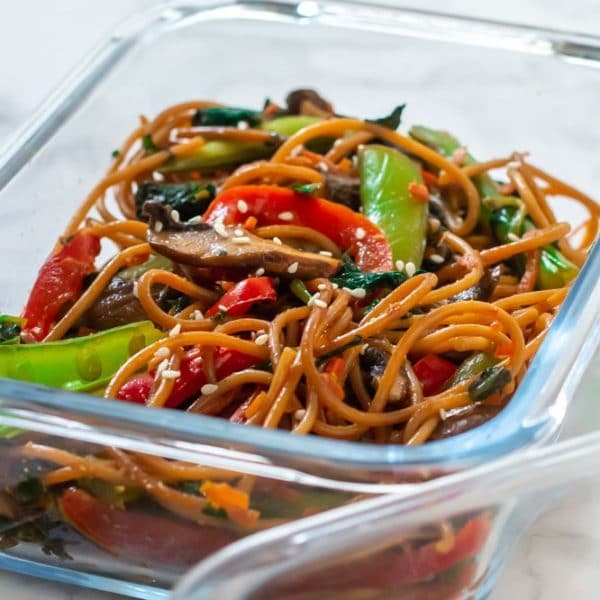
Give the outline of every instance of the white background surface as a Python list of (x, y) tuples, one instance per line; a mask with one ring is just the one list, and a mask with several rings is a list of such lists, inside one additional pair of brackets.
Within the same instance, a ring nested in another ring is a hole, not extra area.
[[(21, 123), (48, 93), (71, 69), (91, 47), (110, 31), (112, 25), (133, 11), (153, 5), (156, 0), (108, 0), (82, 2), (78, 0), (24, 0), (9, 3), (5, 0), (0, 25), (0, 142)], [(553, 510), (540, 519), (515, 550), (492, 599), (541, 600), (588, 599), (597, 598), (600, 584), (600, 511), (597, 505), (599, 486), (577, 490)], [(568, 29), (600, 34), (600, 3), (596, 0), (572, 0), (568, 3), (545, 0), (506, 0), (492, 3), (479, 0), (424, 0), (420, 2), (401, 2), (406, 6)], [(115, 596), (59, 585), (0, 572), (0, 599), (15, 600), (62, 600), (66, 599), (107, 600)], [(567, 433), (589, 431), (600, 424), (600, 410), (596, 404), (600, 387), (600, 359), (596, 357), (579, 388), (572, 416), (567, 426)], [(598, 115), (590, 115), (591, 121), (598, 123)]]

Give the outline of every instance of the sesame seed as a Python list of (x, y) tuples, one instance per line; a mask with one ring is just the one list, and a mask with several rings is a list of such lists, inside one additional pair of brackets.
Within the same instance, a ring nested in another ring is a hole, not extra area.
[(132, 291), (133, 295), (137, 298), (139, 298), (139, 293), (138, 289), (139, 285), (138, 281), (134, 281), (133, 284)]
[(299, 263), (297, 262), (293, 262), (287, 269), (288, 273), (293, 274), (294, 274), (298, 271)]
[(255, 274), (260, 277), (261, 276), (265, 274), (265, 269), (261, 267), (256, 270)]
[(237, 123), (237, 128), (240, 130), (245, 130), (249, 129), (249, 124), (247, 121), (243, 120), (242, 120)]
[(237, 202), (237, 207), (239, 211), (240, 212), (244, 214), (248, 212), (248, 204), (243, 199), (239, 199)]
[(193, 225), (199, 224), (203, 221), (202, 220), (201, 216), (194, 216), (187, 221), (187, 223)]
[(407, 262), (405, 266), (405, 270), (407, 275), (411, 277), (415, 274), (416, 270), (416, 268), (415, 264), (411, 262)]
[(350, 293), (353, 297), (358, 299), (362, 299), (366, 297), (366, 290), (363, 288), (357, 288), (352, 290), (351, 289)]
[(295, 420), (300, 421), (305, 417), (306, 411), (305, 409), (299, 409), (294, 412), (293, 417)]
[(448, 416), (448, 412), (444, 409), (440, 409), (439, 414), (440, 417), (443, 421), (447, 419), (449, 415)]
[(166, 358), (160, 362), (156, 369), (156, 373), (158, 377), (162, 376), (162, 374), (167, 368), (169, 363), (168, 358)]
[(327, 289), (327, 284), (321, 283), (322, 284), (318, 284), (318, 286), (317, 286), (320, 291), (323, 291)]
[(332, 282), (332, 286), (333, 290), (337, 290), (339, 287), (339, 285), (338, 284), (334, 282), (333, 284)]
[(215, 223), (214, 225), (214, 229), (216, 233), (222, 237), (227, 238), (228, 234), (226, 229), (223, 223), (219, 221), (219, 222)]
[(165, 369), (161, 374), (161, 378), (164, 379), (176, 379), (181, 376), (181, 372), (179, 370)]
[(329, 171), (329, 167), (326, 162), (320, 161), (317, 166), (325, 173), (326, 173)]
[(154, 352), (154, 357), (158, 359), (162, 359), (166, 358), (170, 356), (170, 350), (168, 347), (164, 346), (158, 349), (157, 349), (155, 353)]
[(280, 220), (287, 221), (291, 221), (294, 219), (294, 215), (292, 212), (288, 211), (284, 211), (284, 212), (279, 213), (278, 217)]
[(319, 251), (319, 254), (323, 256), (332, 257), (333, 255), (333, 253), (329, 251), (328, 251), (323, 250)]
[(519, 236), (512, 232), (509, 232), (507, 235), (507, 239), (512, 242), (520, 241), (520, 240)]
[(222, 312), (227, 312), (227, 308), (226, 306), (222, 304), (218, 304), (218, 310)]
[(172, 337), (174, 337), (180, 334), (181, 330), (181, 325), (182, 324), (178, 323), (169, 331), (169, 336)]
[(262, 346), (263, 345), (267, 344), (269, 338), (268, 334), (264, 333), (265, 334), (258, 335), (254, 341), (256, 345)]
[(366, 235), (366, 231), (361, 227), (360, 227), (356, 229), (356, 237), (359, 241), (360, 240), (364, 239)]
[(314, 302), (314, 305), (320, 308), (327, 308), (327, 303), (323, 300), (319, 298), (315, 298), (313, 304)]
[(179, 223), (180, 221), (180, 216), (179, 212), (175, 209), (173, 209), (170, 214), (171, 218), (174, 222)]
[(282, 242), (280, 238), (276, 236), (272, 238), (273, 243), (274, 243), (278, 245), (282, 245)]
[(201, 310), (197, 309), (193, 311), (190, 316), (192, 320), (203, 320), (204, 318), (203, 312)]
[(234, 234), (236, 237), (240, 237), (244, 236), (244, 232), (242, 229), (238, 228), (236, 228), (234, 232)]
[(236, 237), (232, 238), (232, 242), (235, 244), (239, 244), (240, 245), (244, 244), (248, 244), (252, 243), (250, 237), (246, 236), (242, 236), (240, 237)]
[(437, 254), (432, 254), (429, 258), (429, 260), (435, 264), (441, 264), (444, 262), (444, 258), (441, 255)]
[(201, 393), (204, 395), (208, 395), (213, 394), (218, 391), (218, 386), (215, 384), (207, 383), (201, 387)]
[(404, 271), (405, 266), (404, 261), (400, 260), (397, 260), (395, 263), (396, 270), (399, 271)]
[(163, 223), (160, 221), (156, 221), (153, 227), (155, 232), (158, 233), (162, 231), (163, 227)]

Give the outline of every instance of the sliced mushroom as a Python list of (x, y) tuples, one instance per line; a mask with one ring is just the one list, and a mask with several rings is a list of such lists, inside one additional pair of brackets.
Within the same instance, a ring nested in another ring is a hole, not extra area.
[(222, 226), (216, 229), (205, 223), (194, 224), (175, 222), (170, 215), (170, 209), (157, 202), (147, 202), (143, 209), (150, 218), (147, 240), (155, 251), (179, 263), (201, 267), (241, 268), (252, 270), (261, 267), (267, 272), (280, 276), (307, 279), (333, 276), (342, 266), (339, 260), (314, 253), (303, 252), (286, 245), (261, 238), (237, 226)]
[(358, 211), (361, 205), (360, 194), (360, 181), (358, 177), (353, 177), (349, 175), (330, 171), (323, 172), (325, 178), (327, 190), (327, 197), (332, 201), (347, 206), (353, 210)]
[(332, 104), (326, 100), (313, 89), (298, 89), (289, 93), (286, 99), (286, 102), (289, 114), (295, 115), (306, 114), (327, 118), (332, 117), (334, 113)]
[(478, 283), (471, 287), (457, 294), (449, 299), (449, 302), (465, 301), (472, 300), (488, 301), (492, 296), (495, 289), (499, 282), (501, 271), (501, 266), (498, 265), (492, 269), (485, 269), (482, 277)]
[[(368, 371), (371, 386), (376, 390), (379, 386), (390, 356), (388, 353), (371, 346), (366, 349), (362, 358), (362, 362)], [(396, 376), (389, 393), (389, 397), (388, 401), (391, 403), (397, 403), (404, 399), (408, 390), (409, 384), (407, 376), (403, 368), (401, 369)]]
[(484, 404), (479, 403), (456, 409), (448, 412), (444, 419), (438, 425), (431, 437), (432, 440), (436, 440), (448, 438), (470, 430), (475, 428), (490, 420), (498, 414), (501, 408), (497, 406), (488, 406)]

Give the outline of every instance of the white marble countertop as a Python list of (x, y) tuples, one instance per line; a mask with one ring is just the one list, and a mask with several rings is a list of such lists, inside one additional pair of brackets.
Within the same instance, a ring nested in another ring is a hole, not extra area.
[[(117, 21), (133, 11), (153, 5), (155, 0), (104, 0), (100, 2), (21, 0), (4, 6), (0, 27), (0, 115), (0, 141), (20, 124), (35, 107), (78, 61)], [(491, 596), (492, 600), (511, 598), (522, 600), (562, 600), (566, 597), (584, 600), (598, 597), (600, 550), (600, 477), (597, 484), (576, 489), (536, 523), (515, 548), (498, 586)], [(403, 5), (576, 30), (600, 34), (600, 4), (595, 0), (575, 0), (567, 4), (542, 0), (506, 0), (501, 3), (483, 3), (476, 0), (423, 0), (398, 3)], [(34, 600), (43, 597), (47, 600), (83, 599), (90, 600), (107, 600), (117, 596), (47, 582), (0, 571), (0, 597), (15, 600)], [(600, 381), (600, 355), (597, 354), (582, 381), (564, 435), (571, 435), (597, 429), (600, 424), (600, 409), (597, 404)]]

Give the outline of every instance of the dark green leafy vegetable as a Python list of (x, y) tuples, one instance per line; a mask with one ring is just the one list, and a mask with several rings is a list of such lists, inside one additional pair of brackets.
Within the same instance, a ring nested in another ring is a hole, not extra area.
[(394, 108), (394, 110), (387, 116), (378, 119), (368, 120), (370, 122), (381, 125), (387, 128), (394, 130), (398, 129), (401, 122), (402, 114), (407, 104), (403, 104)]
[(147, 217), (143, 214), (143, 204), (147, 201), (158, 201), (178, 211), (182, 221), (186, 221), (203, 213), (216, 195), (216, 189), (214, 185), (195, 182), (162, 184), (150, 182), (140, 184), (135, 194), (136, 214), (139, 219), (147, 221)]
[(404, 272), (396, 271), (372, 272), (362, 272), (346, 253), (342, 258), (343, 265), (341, 274), (330, 279), (335, 283), (342, 287), (350, 289), (355, 289), (362, 288), (366, 290), (383, 287), (386, 288), (394, 288), (406, 281), (407, 277)]
[(303, 194), (311, 195), (315, 195), (319, 189), (319, 184), (313, 183), (307, 184), (299, 184), (292, 186), (292, 189), (297, 192)]
[(494, 394), (501, 391), (512, 379), (510, 371), (506, 367), (493, 366), (483, 370), (478, 380), (474, 381), (468, 388), (468, 392), (471, 402), (482, 402)]
[(227, 513), (223, 508), (217, 507), (213, 505), (208, 501), (202, 511), (205, 515), (226, 519), (228, 518)]
[(253, 127), (261, 124), (262, 112), (244, 108), (230, 107), (210, 107), (210, 108), (198, 110), (194, 116), (192, 121), (192, 125), (197, 126), (236, 126), (241, 122), (246, 122)]
[(23, 323), (21, 318), (8, 315), (0, 315), (0, 345), (9, 344), (18, 344), (20, 340), (21, 327)]
[(144, 149), (147, 154), (157, 153), (158, 149), (153, 140), (151, 134), (145, 134), (142, 139), (142, 145)]
[(120, 150), (118, 149), (114, 149), (111, 154), (111, 155), (113, 158), (117, 158), (120, 154)]

